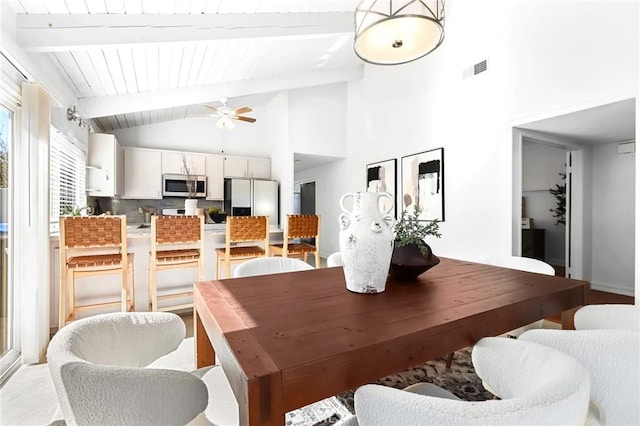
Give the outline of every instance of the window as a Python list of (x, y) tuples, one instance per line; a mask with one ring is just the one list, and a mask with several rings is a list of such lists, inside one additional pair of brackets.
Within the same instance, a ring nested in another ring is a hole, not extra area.
[(70, 208), (77, 212), (86, 207), (85, 172), (86, 159), (85, 153), (80, 147), (80, 142), (64, 134), (52, 126), (51, 131), (50, 160), (50, 220), (52, 231), (57, 230), (60, 214), (71, 214)]

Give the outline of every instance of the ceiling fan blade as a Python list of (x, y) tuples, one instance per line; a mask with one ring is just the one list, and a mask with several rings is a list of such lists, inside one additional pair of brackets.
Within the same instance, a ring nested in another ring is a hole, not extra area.
[(219, 109), (217, 107), (209, 105), (203, 105), (207, 108), (212, 110), (216, 113), (219, 113)]
[(232, 114), (237, 115), (243, 114), (249, 112), (250, 112), (253, 110), (249, 107), (245, 107), (247, 106), (243, 107), (237, 108), (232, 111)]
[(240, 116), (234, 116), (236, 117), (231, 117), (237, 120), (243, 121), (251, 123), (255, 122), (256, 120), (255, 118)]

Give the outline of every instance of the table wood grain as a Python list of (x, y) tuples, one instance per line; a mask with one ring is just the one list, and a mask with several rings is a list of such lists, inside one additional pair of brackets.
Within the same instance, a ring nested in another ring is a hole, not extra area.
[(240, 424), (284, 424), (284, 413), (473, 344), (483, 337), (501, 334), (535, 321), (588, 303), (589, 287), (588, 282), (519, 271), (452, 259), (442, 258), (440, 264), (411, 282), (396, 282), (389, 278), (385, 292), (378, 294), (358, 294), (347, 291), (342, 268), (328, 268), (306, 271), (195, 283), (194, 299), (197, 367), (214, 362), (214, 350), (229, 380), (239, 404)]

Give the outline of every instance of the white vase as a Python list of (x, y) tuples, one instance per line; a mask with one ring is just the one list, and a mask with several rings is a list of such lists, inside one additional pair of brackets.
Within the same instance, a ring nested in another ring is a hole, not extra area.
[[(340, 229), (339, 241), (346, 284), (349, 291), (360, 293), (379, 293), (384, 291), (386, 284), (394, 242), (393, 229), (394, 219), (388, 214), (391, 210), (394, 202), (393, 197), (388, 193), (362, 192), (344, 194), (340, 200), (340, 206), (343, 212), (339, 217)], [(387, 198), (391, 201), (387, 210), (381, 210), (379, 198)], [(351, 212), (344, 207), (344, 201), (349, 197), (353, 197), (353, 208)]]
[(185, 199), (185, 215), (194, 215), (196, 214), (197, 204), (198, 200), (196, 199)]

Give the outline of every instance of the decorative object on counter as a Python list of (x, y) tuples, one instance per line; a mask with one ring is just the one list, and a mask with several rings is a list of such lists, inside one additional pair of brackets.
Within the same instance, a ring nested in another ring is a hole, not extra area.
[(62, 206), (60, 211), (62, 216), (81, 216), (83, 212), (84, 211), (85, 211), (89, 212), (90, 208), (87, 206), (79, 207), (76, 205), (74, 205), (67, 204)]
[(412, 214), (408, 214), (406, 210), (402, 211), (401, 216), (394, 228), (394, 247), (391, 259), (390, 274), (393, 277), (400, 280), (411, 280), (439, 263), (440, 259), (434, 255), (430, 247), (424, 240), (425, 237), (430, 235), (440, 238), (439, 227), (438, 221), (433, 221), (423, 222), (419, 220), (419, 211), (416, 205)]
[(187, 163), (186, 155), (182, 154), (183, 165), (187, 178), (187, 182), (186, 182), (188, 194), (187, 199), (185, 199), (185, 215), (196, 215), (196, 210), (198, 201), (196, 197), (197, 195), (197, 188), (196, 177), (191, 173), (191, 169)]
[(402, 157), (401, 162), (402, 170), (401, 177), (403, 210), (413, 211), (416, 205), (419, 210), (418, 220), (436, 220), (442, 223), (445, 219), (444, 188), (444, 148), (439, 148), (424, 152)]
[(213, 221), (215, 223), (223, 223), (226, 219), (226, 213), (218, 206), (212, 206), (208, 208), (208, 213), (210, 217)]
[[(392, 196), (388, 193), (357, 192), (344, 194), (340, 199), (339, 203), (343, 212), (339, 217), (340, 232), (339, 239), (340, 248), (346, 284), (349, 291), (360, 293), (379, 293), (385, 290), (386, 283), (393, 246), (393, 230), (394, 220), (389, 213), (391, 209), (391, 204), (387, 203), (386, 208), (380, 209), (382, 199), (393, 201)], [(353, 198), (353, 208), (350, 212), (344, 205), (344, 201), (349, 197)]]
[[(387, 192), (391, 194), (392, 198), (391, 207), (393, 217), (396, 218), (395, 197), (397, 192), (396, 175), (396, 168), (397, 160), (394, 159), (384, 161), (367, 165), (367, 192)], [(383, 203), (388, 201), (384, 200)]]

